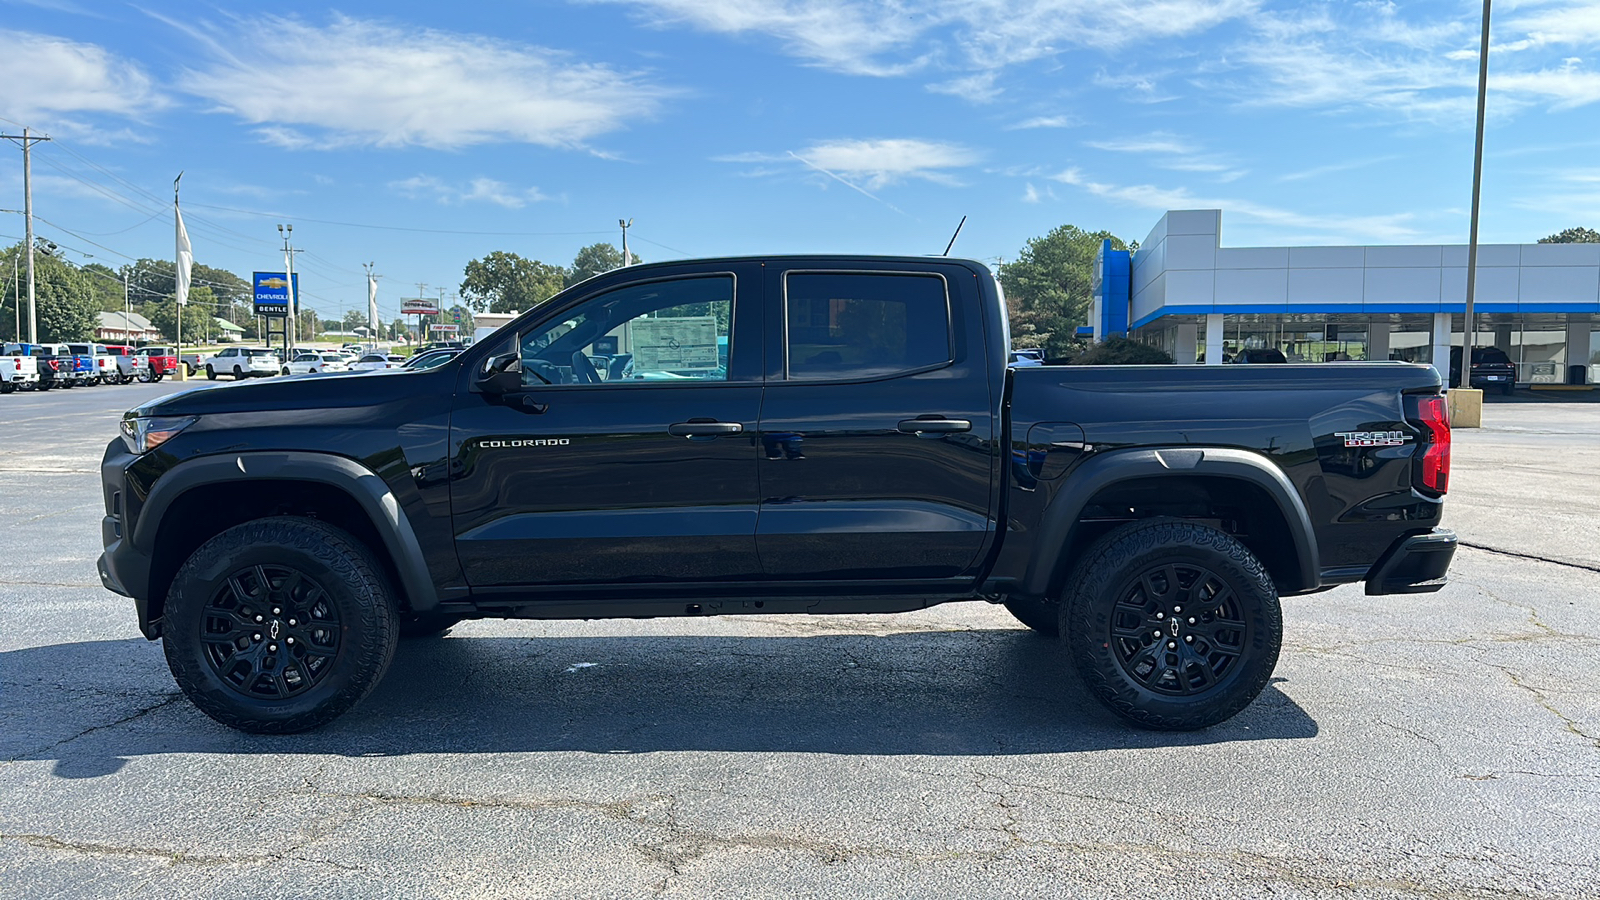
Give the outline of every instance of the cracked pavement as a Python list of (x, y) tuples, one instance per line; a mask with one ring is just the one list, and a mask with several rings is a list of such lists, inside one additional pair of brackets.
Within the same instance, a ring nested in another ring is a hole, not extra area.
[(230, 732), (195, 711), (174, 688), (159, 648), (137, 636), (130, 603), (98, 587), (98, 457), (121, 409), (175, 385), (139, 385), (0, 398), (0, 422), (21, 452), (0, 460), (0, 590), (0, 897), (678, 897), (1016, 897), (1574, 898), (1591, 896), (1600, 861), (1600, 565), (1595, 547), (1600, 405), (1490, 404), (1484, 431), (1459, 433), (1448, 522), (1478, 547), (1458, 553), (1451, 584), (1438, 594), (1369, 599), (1354, 587), (1284, 601), (1287, 634), (1274, 684), (1242, 715), (1206, 733), (1167, 735), (1128, 730), (1087, 697), (1052, 644), (1018, 627), (1000, 607), (964, 603), (902, 616), (779, 617), (554, 623), (486, 621), (464, 624), (442, 640), (404, 642), (386, 682), (358, 709), (315, 734), (271, 738)]

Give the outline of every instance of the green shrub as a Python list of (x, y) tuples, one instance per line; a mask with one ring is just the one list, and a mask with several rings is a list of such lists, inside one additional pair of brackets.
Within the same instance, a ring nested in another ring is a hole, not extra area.
[(1087, 350), (1067, 362), (1073, 365), (1129, 365), (1172, 364), (1174, 360), (1169, 354), (1155, 347), (1123, 337), (1112, 337), (1101, 343), (1092, 345)]

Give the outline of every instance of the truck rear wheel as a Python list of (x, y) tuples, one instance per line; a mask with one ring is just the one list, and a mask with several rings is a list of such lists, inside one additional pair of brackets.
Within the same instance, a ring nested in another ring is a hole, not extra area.
[(393, 595), (372, 552), (345, 531), (313, 519), (275, 516), (234, 526), (201, 545), (180, 568), (168, 593), (163, 615), (163, 643), (170, 670), (191, 701), (207, 715), (230, 727), (253, 733), (295, 733), (323, 725), (354, 706), (378, 684), (392, 660), (399, 635)]
[(1248, 706), (1268, 684), (1282, 645), (1282, 617), (1276, 589), (1264, 567), (1240, 541), (1220, 531), (1184, 520), (1158, 519), (1121, 525), (1093, 545), (1069, 580), (1060, 623), (1076, 665), (1091, 693), (1115, 714), (1139, 726), (1161, 730), (1194, 730), (1223, 722)]

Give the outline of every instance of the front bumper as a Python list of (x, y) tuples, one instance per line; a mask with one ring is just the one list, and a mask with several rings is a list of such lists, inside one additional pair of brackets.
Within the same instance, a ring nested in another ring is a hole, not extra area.
[(1367, 574), (1365, 594), (1372, 595), (1436, 592), (1445, 585), (1448, 568), (1458, 545), (1457, 537), (1453, 531), (1436, 527), (1431, 532), (1413, 535), (1399, 539), (1388, 549)]
[(151, 558), (133, 545), (131, 523), (127, 514), (131, 490), (127, 478), (127, 467), (135, 458), (125, 450), (120, 437), (112, 441), (102, 462), (101, 472), (106, 514), (102, 519), (102, 539), (104, 551), (97, 560), (97, 571), (106, 589), (134, 600), (141, 632), (148, 638), (153, 640), (160, 636), (160, 622), (151, 620), (149, 605)]

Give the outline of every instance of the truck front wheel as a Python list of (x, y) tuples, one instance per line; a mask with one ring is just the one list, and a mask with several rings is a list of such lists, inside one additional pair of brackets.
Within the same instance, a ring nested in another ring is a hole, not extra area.
[(314, 519), (276, 516), (236, 525), (201, 545), (179, 569), (166, 598), (163, 629), (165, 655), (177, 683), (200, 710), (225, 725), (252, 733), (295, 733), (322, 725), (356, 705), (378, 684), (394, 656), (399, 630), (394, 600), (379, 565), (368, 548), (345, 531)]
[(1218, 530), (1182, 520), (1156, 519), (1122, 525), (1093, 545), (1069, 580), (1059, 623), (1077, 667), (1091, 693), (1117, 715), (1141, 727), (1163, 730), (1194, 730), (1223, 722), (1248, 706), (1267, 685), (1277, 662), (1282, 638), (1282, 617), (1276, 589), (1264, 567), (1240, 541)]

